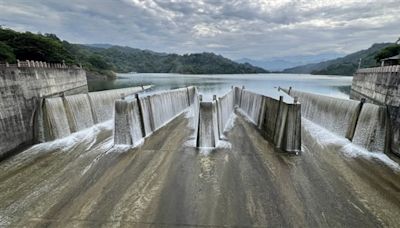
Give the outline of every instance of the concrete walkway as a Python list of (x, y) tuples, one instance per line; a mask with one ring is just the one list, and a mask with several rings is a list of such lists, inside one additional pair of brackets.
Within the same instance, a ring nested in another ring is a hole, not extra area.
[(342, 154), (335, 145), (320, 145), (305, 128), (302, 133), (304, 150), (301, 156), (291, 156), (278, 152), (258, 134), (254, 127), (240, 117), (236, 118), (236, 123), (227, 135), (232, 148), (218, 148), (208, 154), (201, 153), (190, 145), (190, 137), (193, 133), (187, 118), (180, 116), (164, 128), (156, 132), (138, 149), (112, 148), (112, 125), (99, 126), (88, 134), (59, 142), (36, 146), (0, 164), (0, 225), (66, 227), (78, 226), (105, 227), (115, 226), (132, 227), (290, 227), (364, 227), (397, 226), (400, 222), (400, 174), (378, 161), (358, 157), (350, 158)]

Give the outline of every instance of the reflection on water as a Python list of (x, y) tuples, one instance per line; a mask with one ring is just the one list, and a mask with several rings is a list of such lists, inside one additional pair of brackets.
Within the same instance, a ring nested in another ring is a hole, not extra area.
[(278, 96), (277, 87), (287, 88), (291, 85), (294, 89), (343, 98), (348, 98), (352, 77), (338, 76), (325, 76), (301, 74), (244, 74), (222, 75), (197, 75), (165, 74), (139, 73), (137, 74), (119, 74), (117, 79), (113, 81), (89, 81), (89, 91), (95, 91), (136, 86), (143, 84), (150, 84), (154, 85), (153, 90), (160, 90), (173, 89), (191, 85), (198, 87), (200, 93), (203, 94), (205, 100), (211, 100), (213, 94), (220, 96), (228, 92), (232, 85), (239, 86), (243, 86), (252, 91), (274, 97)]

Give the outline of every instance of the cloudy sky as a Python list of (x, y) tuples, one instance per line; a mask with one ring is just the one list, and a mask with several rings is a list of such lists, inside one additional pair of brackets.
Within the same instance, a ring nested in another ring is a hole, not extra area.
[(28, 31), (57, 34), (61, 38), (74, 43), (106, 43), (122, 45), (163, 52), (186, 53), (212, 51), (234, 59), (245, 57), (256, 59), (284, 56), (303, 55), (313, 55), (323, 53), (348, 53), (369, 47), (373, 42), (395, 41), (400, 35), (400, 0), (234, 0), (65, 0), (0, 0), (0, 24), (20, 31)]

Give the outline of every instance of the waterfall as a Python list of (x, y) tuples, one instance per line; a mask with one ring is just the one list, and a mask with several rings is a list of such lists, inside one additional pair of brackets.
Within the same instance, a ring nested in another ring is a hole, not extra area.
[[(138, 104), (136, 100), (131, 102), (126, 102), (122, 100), (117, 100), (115, 107), (116, 111), (115, 126), (119, 126), (115, 128), (115, 141), (121, 144), (134, 144), (140, 141), (143, 137), (141, 119), (139, 111)], [(124, 113), (128, 115), (120, 115)]]
[(92, 126), (94, 125), (90, 102), (87, 94), (79, 94), (75, 95), (69, 96), (64, 97), (65, 101), (65, 106), (70, 126), (72, 132), (76, 132)]
[(242, 90), (241, 100), (240, 103), (240, 107), (257, 126), (259, 125), (260, 120), (263, 100), (263, 96), (258, 94), (253, 93), (245, 90)]
[(193, 87), (187, 87), (189, 88), (175, 89), (175, 90), (152, 94), (142, 94), (147, 96), (132, 99), (118, 100), (115, 107), (116, 110), (115, 115), (115, 126), (116, 130), (115, 139), (115, 144), (135, 144), (142, 138), (150, 135), (151, 133), (165, 125), (187, 109), (191, 105), (197, 105), (197, 90)]
[(357, 117), (359, 108), (360, 102), (352, 100), (347, 100), (320, 95), (291, 90), (290, 95), (293, 97), (298, 97), (301, 104), (301, 110), (302, 116), (340, 136), (347, 137), (349, 132), (354, 125), (355, 118)]
[(363, 147), (370, 151), (384, 151), (385, 149), (386, 122), (386, 109), (385, 107), (372, 104), (364, 104), (357, 122), (355, 133), (353, 139), (353, 143)]
[(162, 126), (167, 122), (180, 113), (189, 106), (188, 92), (186, 88), (182, 89), (177, 89), (172, 91), (155, 94), (146, 97), (147, 101), (143, 102), (143, 109), (145, 113), (149, 113), (149, 118), (152, 122), (149, 123), (150, 126), (152, 126), (152, 131), (156, 130)]
[(45, 119), (44, 123), (45, 125), (44, 129), (45, 139), (55, 139), (62, 138), (69, 135), (71, 133), (63, 101), (61, 97), (54, 98), (49, 98), (45, 100), (44, 113)]
[[(114, 114), (114, 102), (122, 96), (130, 95), (138, 92), (143, 90), (141, 87), (134, 87), (130, 88), (127, 88), (110, 90), (104, 91), (92, 92), (88, 94), (89, 96), (93, 113), (93, 116), (95, 123), (100, 123), (108, 120), (113, 118)], [(149, 87), (150, 86), (146, 86), (145, 89)]]
[(235, 90), (232, 90), (222, 97), (221, 96), (218, 100), (218, 110), (219, 108), (218, 114), (219, 112), (218, 120), (220, 124), (219, 125), (219, 131), (222, 135), (230, 119), (234, 112), (235, 98)]

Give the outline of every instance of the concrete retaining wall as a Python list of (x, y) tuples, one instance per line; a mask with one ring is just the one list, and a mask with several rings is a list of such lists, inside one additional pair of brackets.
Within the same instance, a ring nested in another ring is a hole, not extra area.
[[(114, 140), (115, 144), (134, 145), (141, 141), (145, 137), (150, 135), (155, 131), (163, 126), (180, 114), (187, 108), (192, 105), (196, 105), (197, 91), (194, 87), (188, 87), (154, 94), (141, 97), (137, 96), (135, 99), (119, 100), (115, 102), (115, 129)], [(138, 129), (141, 129), (140, 135)]]
[(390, 128), (388, 134), (389, 139), (388, 146), (390, 151), (400, 156), (400, 92), (399, 88), (400, 82), (400, 66), (389, 66), (372, 68), (360, 69), (356, 72), (353, 78), (350, 99), (359, 100), (363, 98), (370, 103), (386, 106), (389, 118), (389, 124)]
[(27, 67), (5, 66), (0, 67), (0, 153), (0, 160), (8, 154), (8, 152), (22, 145), (29, 145), (33, 143), (34, 135), (34, 114), (40, 102), (40, 98), (52, 96), (56, 96), (83, 93), (88, 92), (85, 71), (78, 68), (48, 68), (44, 67)]

